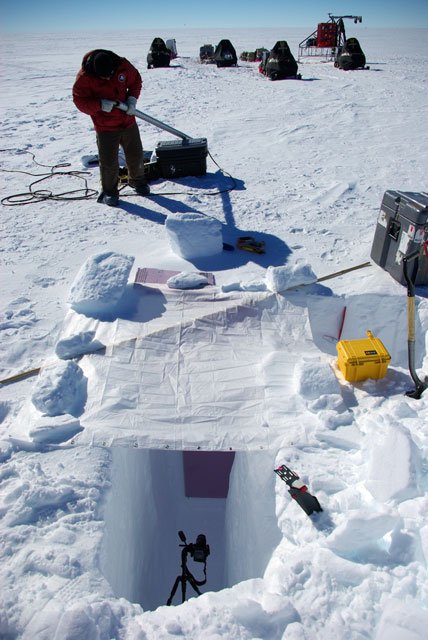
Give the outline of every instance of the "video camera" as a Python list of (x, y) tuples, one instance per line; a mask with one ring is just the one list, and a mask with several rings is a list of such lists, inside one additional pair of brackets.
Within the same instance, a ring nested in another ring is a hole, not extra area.
[(207, 557), (210, 553), (210, 548), (206, 541), (206, 536), (203, 534), (199, 534), (196, 539), (196, 543), (187, 544), (186, 537), (182, 530), (177, 533), (184, 544), (178, 546), (183, 546), (185, 551), (189, 553), (192, 558), (195, 562), (206, 562)]

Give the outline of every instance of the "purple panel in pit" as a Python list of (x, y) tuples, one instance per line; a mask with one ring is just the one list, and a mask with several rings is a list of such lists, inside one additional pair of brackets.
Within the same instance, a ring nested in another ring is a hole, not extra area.
[(235, 452), (211, 451), (183, 451), (183, 460), (185, 487), (185, 497), (217, 498), (227, 498), (229, 487), (229, 477), (235, 454)]

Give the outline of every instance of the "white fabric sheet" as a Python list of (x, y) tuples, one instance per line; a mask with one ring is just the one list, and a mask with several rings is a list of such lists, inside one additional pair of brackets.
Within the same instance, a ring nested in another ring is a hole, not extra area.
[[(139, 294), (141, 298), (132, 319), (118, 319), (108, 327), (98, 326), (96, 338), (108, 337), (109, 345), (105, 352), (85, 356), (79, 363), (88, 379), (88, 401), (80, 422), (84, 430), (75, 438), (75, 442), (155, 448), (219, 450), (257, 450), (269, 448), (274, 438), (281, 436), (286, 415), (298, 416), (298, 410), (290, 397), (293, 393), (293, 369), (300, 352), (320, 354), (312, 342), (304, 297), (297, 293), (287, 298), (273, 294), (223, 294), (214, 287), (200, 291), (172, 291), (165, 287), (141, 287)], [(280, 365), (272, 368), (272, 360)]]

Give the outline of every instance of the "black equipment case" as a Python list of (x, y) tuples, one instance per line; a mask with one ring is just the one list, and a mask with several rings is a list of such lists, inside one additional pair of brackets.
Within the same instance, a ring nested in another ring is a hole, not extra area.
[(190, 176), (201, 176), (206, 174), (207, 157), (208, 151), (207, 139), (203, 138), (196, 139), (191, 138), (184, 140), (184, 139), (159, 142), (156, 147), (156, 154), (161, 176), (165, 178), (176, 178)]
[(403, 270), (403, 258), (419, 250), (420, 252), (419, 259), (414, 261), (409, 274), (415, 285), (428, 285), (428, 259), (427, 255), (428, 227), (428, 193), (422, 192), (405, 192), (389, 190), (384, 193), (379, 214), (371, 251), (371, 258), (401, 284), (406, 285)]

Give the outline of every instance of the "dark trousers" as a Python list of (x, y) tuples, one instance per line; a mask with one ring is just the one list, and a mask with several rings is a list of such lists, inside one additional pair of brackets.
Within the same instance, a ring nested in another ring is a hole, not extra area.
[(132, 127), (120, 130), (97, 132), (96, 134), (102, 191), (106, 194), (112, 195), (118, 193), (119, 165), (118, 156), (120, 144), (123, 149), (126, 161), (128, 173), (128, 182), (131, 187), (136, 187), (146, 183), (146, 178), (144, 172), (144, 162), (143, 149), (139, 132), (138, 125), (135, 123)]

